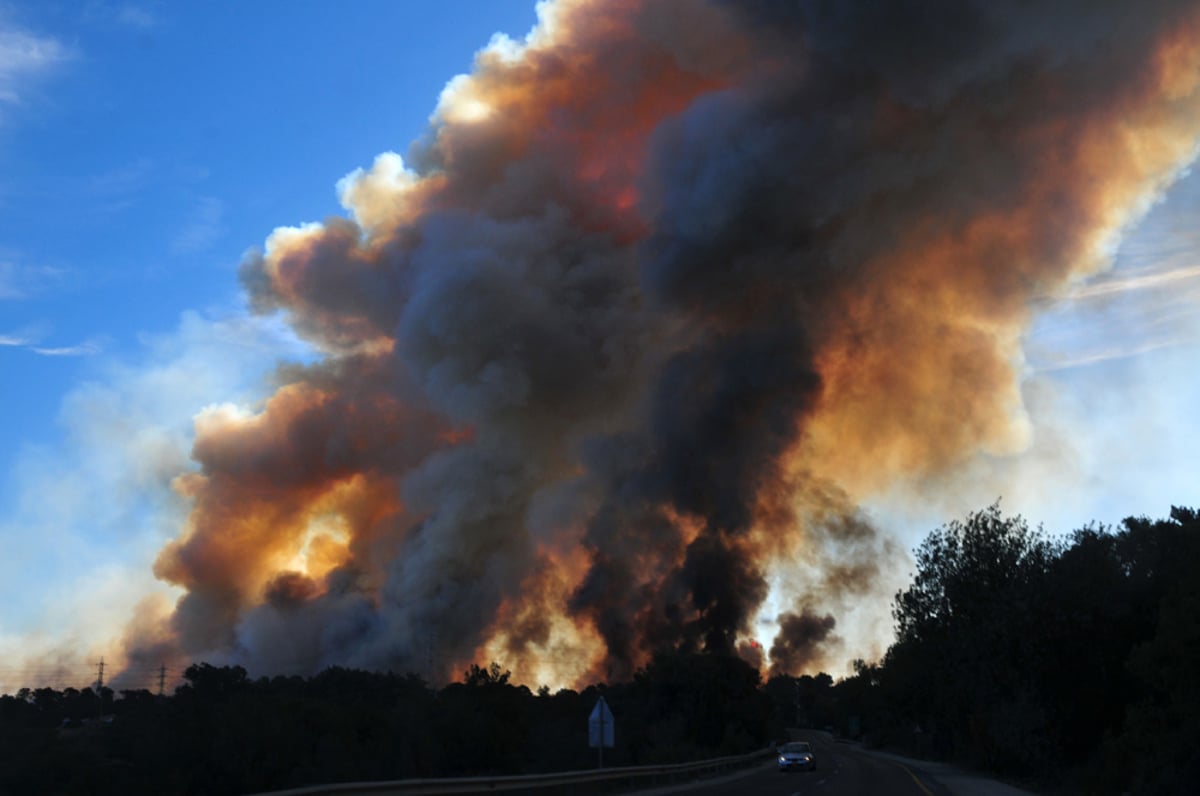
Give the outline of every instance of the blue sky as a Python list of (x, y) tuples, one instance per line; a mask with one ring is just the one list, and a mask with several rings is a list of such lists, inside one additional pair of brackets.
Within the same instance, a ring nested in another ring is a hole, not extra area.
[(337, 178), (385, 150), (401, 148), (420, 132), (447, 78), (470, 68), (472, 55), (497, 30), (521, 37), (536, 20), (529, 0), (454, 0), (447, 2), (260, 2), (217, 6), (207, 3), (136, 4), (85, 2), (0, 4), (0, 202), (0, 333), (10, 344), (4, 368), (22, 388), (5, 390), (6, 416), (23, 419), (4, 428), (0, 449), (53, 439), (58, 397), (89, 372), (91, 354), (119, 355), (138, 351), (140, 334), (173, 328), (184, 308), (217, 313), (241, 311), (235, 270), (245, 248), (260, 244), (272, 228), (340, 213), (333, 185)]
[[(470, 69), (472, 55), (498, 31), (520, 38), (536, 21), (532, 0), (296, 2), (0, 2), (0, 414), (0, 542), (0, 656), (16, 651), (46, 655), (94, 650), (147, 594), (171, 597), (149, 570), (158, 548), (175, 536), (186, 509), (171, 492), (166, 474), (186, 470), (192, 419), (204, 407), (223, 402), (248, 405), (264, 395), (271, 367), (281, 358), (303, 358), (307, 352), (279, 320), (250, 316), (235, 274), (242, 255), (276, 228), (345, 213), (337, 202), (336, 181), (388, 150), (402, 152), (421, 132), (448, 78)], [(1024, 394), (1033, 434), (1027, 450), (1006, 457), (985, 454), (938, 483), (903, 484), (870, 505), (911, 547), (927, 529), (995, 500), (1058, 533), (1093, 520), (1112, 523), (1129, 514), (1165, 515), (1171, 503), (1197, 505), (1194, 453), (1199, 438), (1197, 366), (1200, 362), (1200, 234), (1193, 223), (1200, 204), (1200, 177), (1185, 175), (1120, 243), (1112, 270), (1037, 308), (1025, 345)]]
[(161, 473), (186, 461), (192, 416), (210, 403), (250, 401), (265, 394), (264, 380), (280, 358), (303, 358), (305, 351), (278, 321), (250, 318), (235, 273), (245, 250), (261, 245), (272, 229), (344, 213), (337, 200), (336, 181), (386, 150), (401, 151), (422, 132), (448, 78), (471, 69), (473, 55), (498, 31), (520, 39), (537, 21), (531, 0), (356, 0), (352, 2), (0, 2), (0, 359), (4, 388), (0, 393), (0, 536), (7, 549), (0, 570), (0, 650), (71, 655), (125, 622), (132, 604), (156, 587), (149, 570), (155, 551), (177, 532), (182, 515)]

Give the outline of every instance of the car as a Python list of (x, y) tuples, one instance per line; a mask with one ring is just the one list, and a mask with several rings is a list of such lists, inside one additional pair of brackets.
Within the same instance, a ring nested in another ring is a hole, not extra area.
[(780, 772), (795, 770), (812, 771), (816, 770), (816, 759), (811, 745), (806, 742), (789, 742), (779, 747), (778, 764)]

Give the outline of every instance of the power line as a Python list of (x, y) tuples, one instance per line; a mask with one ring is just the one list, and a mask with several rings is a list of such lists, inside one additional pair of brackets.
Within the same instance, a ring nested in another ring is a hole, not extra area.
[(94, 689), (98, 692), (105, 688), (118, 688), (122, 691), (155, 690), (165, 694), (168, 677), (177, 674), (176, 670), (163, 664), (156, 667), (137, 665), (117, 670), (103, 658), (96, 662), (53, 665), (45, 663), (24, 667), (0, 667), (0, 694), (14, 694), (21, 690), (36, 691), (47, 688), (60, 691)]

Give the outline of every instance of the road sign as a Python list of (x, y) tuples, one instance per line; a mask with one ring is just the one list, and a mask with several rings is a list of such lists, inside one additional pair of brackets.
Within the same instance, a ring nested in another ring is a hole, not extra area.
[(613, 748), (614, 744), (614, 737), (615, 723), (613, 715), (602, 695), (598, 700), (588, 719), (589, 729), (589, 746), (598, 749), (598, 761), (599, 767), (603, 768), (603, 747)]
[(602, 695), (598, 700), (589, 717), (589, 746), (594, 748), (602, 745), (611, 749), (614, 745), (614, 732), (615, 724), (613, 715)]

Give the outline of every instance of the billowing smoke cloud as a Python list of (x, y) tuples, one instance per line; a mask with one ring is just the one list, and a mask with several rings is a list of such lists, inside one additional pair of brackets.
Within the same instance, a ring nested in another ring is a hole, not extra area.
[(772, 674), (788, 674), (799, 671), (804, 671), (812, 664), (820, 660), (820, 647), (830, 636), (836, 625), (836, 619), (830, 614), (821, 616), (806, 610), (798, 614), (789, 612), (778, 616), (779, 633), (772, 646), (770, 652)]
[[(278, 391), (256, 412), (214, 407), (196, 422), (195, 471), (176, 482), (194, 508), (184, 532), (159, 557), (156, 574), (187, 591), (167, 623), (176, 654), (304, 673), (333, 663), (447, 673), (474, 659), (500, 657), (526, 681), (626, 675), (659, 648), (738, 651), (764, 610), (777, 617), (771, 671), (794, 673), (825, 661), (836, 646), (837, 611), (890, 592), (880, 581), (896, 548), (854, 509), (855, 501), (900, 479), (941, 473), (980, 450), (1009, 453), (1028, 443), (1020, 392), (1021, 340), (1034, 301), (1104, 267), (1116, 236), (1192, 158), (1200, 126), (1200, 13), (1192, 2), (1112, 3), (899, 2), (877, 3), (661, 0), (562, 0), (541, 6), (541, 24), (524, 44), (500, 40), (478, 55), (475, 72), (447, 85), (427, 134), (403, 157), (389, 153), (339, 186), (351, 218), (275, 232), (241, 272), (256, 310), (281, 313), (324, 357), (310, 367), (281, 366)], [(138, 657), (142, 636), (132, 631), (129, 654)], [(161, 627), (145, 643), (164, 644)]]

